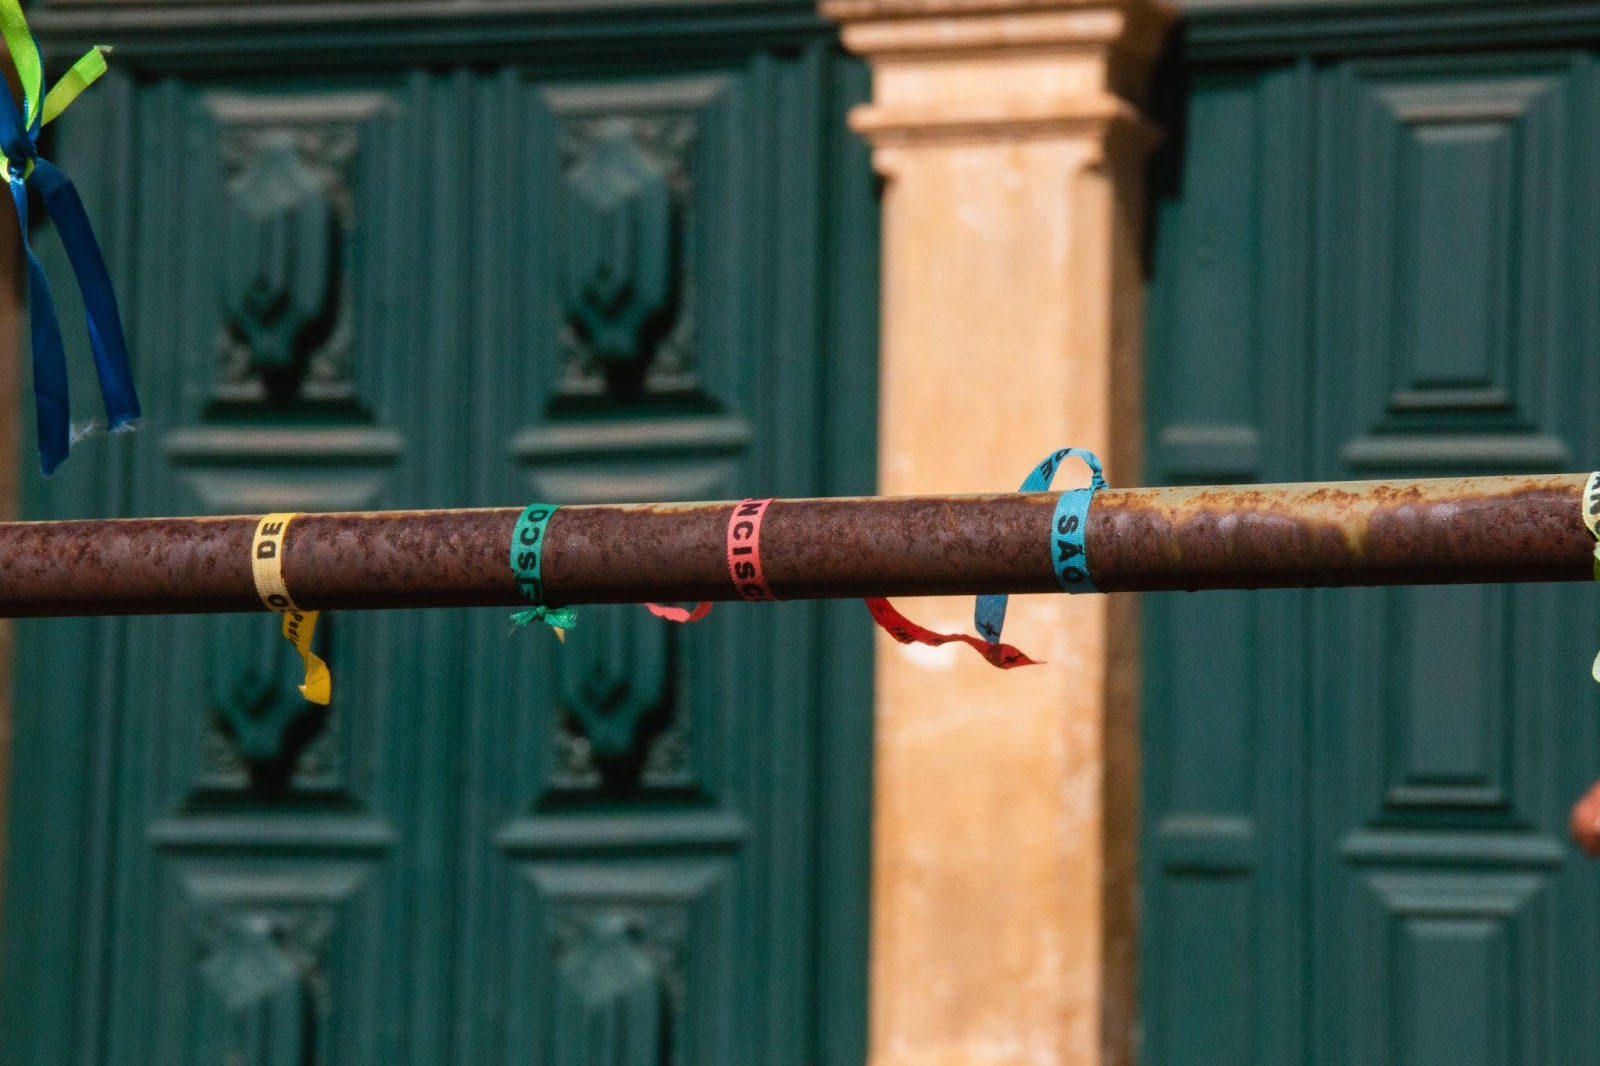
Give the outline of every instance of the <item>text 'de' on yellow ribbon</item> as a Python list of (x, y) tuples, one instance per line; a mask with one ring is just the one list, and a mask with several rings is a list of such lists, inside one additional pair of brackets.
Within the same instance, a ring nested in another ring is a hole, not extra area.
[(307, 701), (326, 706), (331, 699), (331, 677), (327, 665), (310, 649), (319, 612), (300, 610), (295, 604), (284, 582), (282, 571), (283, 546), (288, 526), (297, 513), (275, 513), (263, 516), (256, 529), (251, 550), (252, 569), (256, 590), (267, 609), (283, 615), (282, 633), (301, 656), (305, 669), (305, 681), (298, 688)]

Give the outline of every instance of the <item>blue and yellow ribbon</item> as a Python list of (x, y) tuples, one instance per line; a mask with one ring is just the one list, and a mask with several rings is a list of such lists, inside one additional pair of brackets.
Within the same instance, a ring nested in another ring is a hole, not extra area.
[(55, 224), (83, 296), (91, 346), (110, 430), (117, 431), (141, 416), (124, 333), (108, 269), (77, 190), (61, 170), (39, 156), (37, 142), (43, 125), (57, 117), (79, 94), (107, 70), (102, 48), (86, 53), (46, 94), (41, 51), (25, 20), (19, 0), (0, 0), (0, 32), (15, 64), (24, 93), (20, 110), (11, 91), (0, 93), (0, 171), (9, 186), (19, 222), (29, 277), (31, 334), (38, 443), (42, 471), (47, 477), (66, 459), (71, 441), (69, 401), (65, 347), (46, 275), (29, 242), (28, 191), (35, 192)]

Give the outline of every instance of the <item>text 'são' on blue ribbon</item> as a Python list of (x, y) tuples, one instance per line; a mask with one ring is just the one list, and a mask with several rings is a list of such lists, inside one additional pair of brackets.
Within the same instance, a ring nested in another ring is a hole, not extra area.
[(28, 190), (38, 193), (60, 236), (83, 297), (90, 341), (110, 431), (124, 429), (140, 415), (124, 333), (109, 273), (80, 196), (67, 175), (37, 153), (40, 131), (107, 69), (103, 49), (96, 48), (82, 58), (45, 94), (41, 51), (25, 21), (19, 0), (0, 0), (0, 31), (15, 64), (24, 95), (20, 111), (11, 91), (0, 93), (0, 171), (8, 183), (19, 222), (29, 279), (31, 339), (38, 442), (42, 471), (47, 477), (66, 459), (71, 441), (66, 355), (61, 330), (46, 275), (29, 242)]
[[(1089, 507), (1095, 492), (1106, 486), (1100, 461), (1091, 451), (1078, 448), (1066, 448), (1055, 451), (1031, 471), (1020, 487), (1020, 492), (1042, 492), (1049, 489), (1064, 460), (1070, 457), (1080, 458), (1090, 468), (1091, 480), (1090, 487), (1068, 490), (1060, 495), (1052, 520), (1050, 548), (1053, 569), (1063, 590), (1070, 593), (1097, 592), (1087, 562), (1086, 526)], [(987, 641), (998, 642), (1002, 633), (1008, 601), (1008, 595), (989, 594), (977, 597), (974, 625)]]

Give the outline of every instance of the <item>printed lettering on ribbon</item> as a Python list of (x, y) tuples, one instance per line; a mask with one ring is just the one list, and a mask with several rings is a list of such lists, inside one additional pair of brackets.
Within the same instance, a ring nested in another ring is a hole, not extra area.
[[(1065, 592), (1097, 592), (1089, 573), (1085, 536), (1089, 506), (1094, 492), (1106, 486), (1099, 461), (1092, 453), (1082, 449), (1066, 448), (1054, 452), (1032, 470), (1021, 486), (1022, 493), (1047, 491), (1065, 458), (1081, 457), (1091, 471), (1091, 487), (1063, 493), (1052, 516), (1048, 544), (1053, 571)], [(985, 640), (961, 634), (940, 634), (910, 622), (882, 598), (865, 601), (875, 621), (899, 642), (938, 645), (960, 641), (977, 650), (990, 664), (1003, 669), (1039, 664), (1017, 649), (1000, 641), (1009, 596), (987, 595), (978, 597), (974, 624)]]
[(570, 607), (551, 607), (545, 604), (545, 591), (542, 572), (542, 560), (548, 524), (559, 506), (534, 502), (525, 508), (514, 527), (510, 549), (510, 564), (518, 591), (534, 605), (512, 616), (513, 625), (523, 626), (537, 620), (546, 622), (554, 631), (559, 641), (565, 642), (565, 631), (577, 625), (576, 611)]
[[(1072, 593), (1097, 591), (1089, 571), (1086, 532), (1089, 508), (1095, 492), (1106, 486), (1099, 460), (1091, 451), (1075, 448), (1063, 448), (1051, 454), (1029, 473), (1020, 487), (1020, 492), (1042, 492), (1049, 489), (1064, 460), (1070, 457), (1081, 458), (1090, 469), (1091, 486), (1062, 493), (1053, 514), (1047, 543), (1053, 570), (1063, 590)], [(1000, 641), (1009, 597), (1005, 595), (978, 596), (975, 613), (975, 625), (979, 633), (991, 641)]]
[(760, 500), (748, 499), (737, 504), (731, 517), (727, 535), (727, 551), (730, 576), (737, 591), (747, 602), (777, 601), (767, 582), (761, 560), (760, 545), (761, 530), (765, 514), (774, 500), (769, 498)]
[[(736, 504), (729, 520), (726, 539), (728, 567), (731, 581), (742, 597), (751, 602), (778, 600), (766, 582), (760, 556), (760, 534), (762, 522), (768, 506), (775, 501), (771, 498), (760, 500), (746, 499)], [(651, 613), (668, 621), (683, 624), (699, 621), (711, 612), (712, 602), (703, 601), (688, 609), (656, 603), (645, 604)]]
[(287, 527), (297, 513), (275, 513), (264, 516), (259, 522), (254, 535), (251, 550), (252, 572), (257, 593), (268, 610), (282, 615), (282, 634), (301, 656), (306, 677), (298, 689), (308, 701), (326, 706), (331, 700), (331, 676), (326, 663), (310, 649), (320, 612), (301, 610), (293, 601), (282, 575), (282, 561)]

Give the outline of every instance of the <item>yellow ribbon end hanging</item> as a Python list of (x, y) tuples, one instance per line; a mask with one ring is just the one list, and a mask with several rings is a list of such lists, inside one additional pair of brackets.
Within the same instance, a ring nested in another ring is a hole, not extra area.
[(79, 95), (107, 71), (105, 56), (111, 49), (106, 46), (97, 46), (88, 53), (81, 57), (45, 95), (43, 105), (42, 124), (48, 124), (61, 114)]
[(256, 529), (251, 550), (252, 571), (257, 592), (267, 609), (283, 615), (282, 633), (301, 657), (305, 671), (305, 680), (298, 687), (304, 698), (319, 705), (327, 705), (331, 698), (331, 675), (326, 664), (311, 648), (319, 611), (303, 611), (296, 606), (285, 584), (282, 573), (283, 545), (289, 523), (298, 513), (274, 513), (262, 517)]
[(25, 124), (30, 126), (40, 110), (43, 96), (43, 67), (40, 49), (27, 23), (19, 0), (0, 0), (0, 33), (15, 65), (23, 92), (23, 112)]

